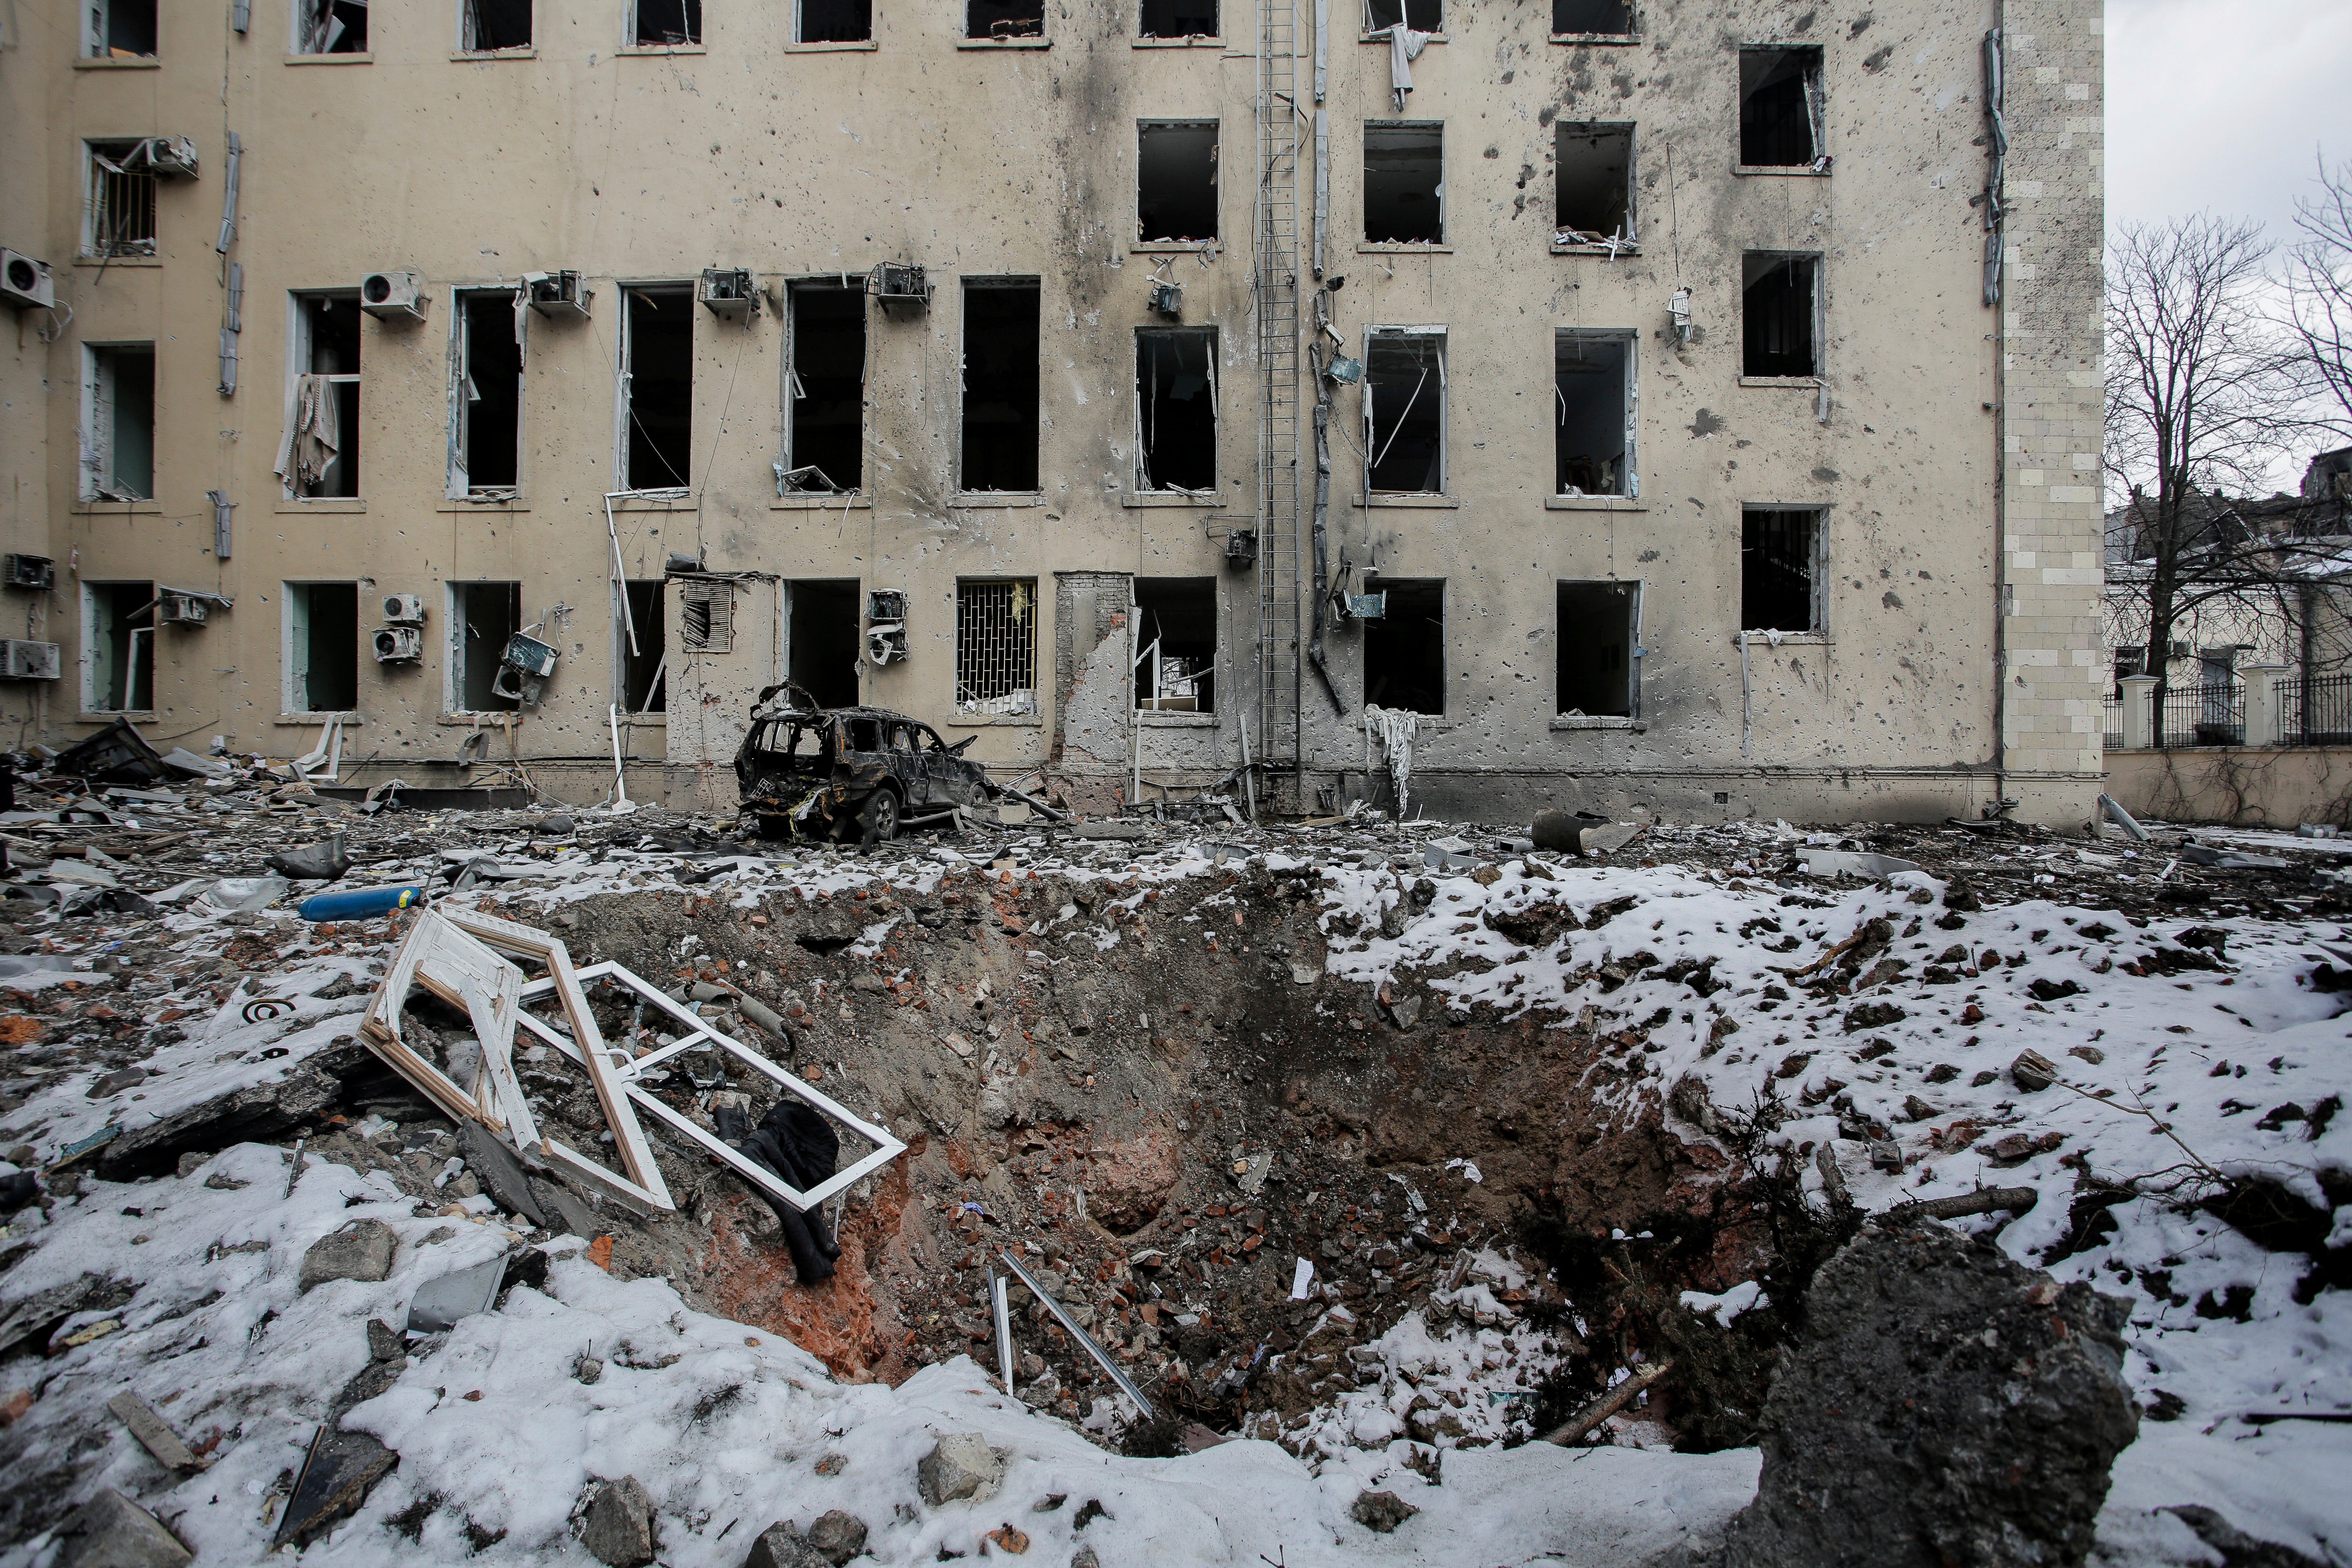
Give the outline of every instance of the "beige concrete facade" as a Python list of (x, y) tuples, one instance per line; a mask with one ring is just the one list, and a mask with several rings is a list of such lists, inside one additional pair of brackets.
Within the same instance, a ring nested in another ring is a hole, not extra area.
[[(671, 552), (695, 555), (736, 588), (729, 652), (688, 652), (675, 582), (667, 596), (667, 714), (625, 722), (632, 794), (709, 809), (734, 801), (729, 765), (751, 696), (788, 665), (797, 583), (908, 595), (907, 658), (857, 669), (859, 698), (934, 723), (1009, 776), (1047, 765), (1076, 795), (1207, 782), (1254, 753), (1303, 764), (1304, 800), (1386, 791), (1377, 765), (1368, 780), (1362, 624), (1327, 635), (1338, 708), (1309, 673), (1298, 741), (1262, 732), (1259, 581), (1223, 559), (1225, 530), (1255, 521), (1260, 380), (1252, 310), (1256, 7), (1225, 0), (1223, 37), (1179, 46), (1138, 38), (1133, 1), (1049, 7), (1042, 40), (973, 44), (952, 4), (876, 5), (871, 46), (793, 45), (792, 8), (709, 0), (702, 45), (690, 50), (623, 47), (630, 13), (619, 1), (537, 0), (533, 47), (467, 57), (456, 0), (376, 0), (367, 55), (292, 56), (288, 0), (253, 0), (249, 27), (167, 5), (153, 60), (77, 60), (79, 23), (63, 0), (19, 0), (19, 34), (0, 52), (0, 110), (22, 149), (0, 170), (1, 244), (54, 263), (61, 310), (16, 312), (0, 366), (5, 549), (54, 557), (57, 587), (0, 597), (5, 633), (61, 645), (64, 677), (0, 685), (0, 716), (52, 745), (100, 723), (87, 700), (86, 584), (153, 582), (235, 600), (204, 626), (153, 632), (153, 692), (139, 721), (159, 744), (308, 749), (319, 721), (289, 706), (289, 583), (359, 583), (362, 641), (381, 624), (373, 600), (398, 592), (428, 605), (420, 663), (380, 666), (362, 649), (346, 771), (450, 784), (478, 729), (488, 763), (519, 759), (567, 798), (593, 801), (611, 776), (610, 709), (621, 699), (606, 493), (618, 489), (621, 302), (628, 287), (692, 283), (705, 268), (751, 268), (765, 298), (748, 321), (692, 306), (691, 469), (677, 500), (618, 502), (612, 513), (624, 572), (657, 580)], [(1403, 110), (1393, 108), (1386, 40), (1336, 0), (1322, 107), (1328, 117), (1333, 321), (1349, 356), (1375, 326), (1444, 329), (1444, 492), (1367, 498), (1358, 385), (1336, 389), (1329, 550), (1387, 582), (1443, 582), (1444, 711), (1416, 739), (1413, 797), (1432, 813), (1520, 819), (1534, 804), (1651, 808), (1685, 816), (1939, 816), (2018, 797), (2027, 815), (2080, 822), (2101, 773), (2099, 0), (1708, 1), (1640, 5), (1626, 42), (1554, 42), (1541, 6), (1449, 0)], [(793, 280), (855, 279), (877, 263), (920, 263), (937, 291), (906, 320), (868, 310), (858, 494), (778, 496), (791, 397), (782, 305)], [(423, 322), (361, 326), (359, 498), (301, 500), (272, 471), (288, 419), (297, 293), (355, 289), (363, 275), (414, 268), (429, 300)], [(448, 499), (454, 307), (461, 292), (513, 289), (520, 273), (574, 268), (595, 292), (587, 320), (525, 316), (520, 472), (511, 500)], [(1037, 489), (1018, 495), (959, 489), (966, 280), (1034, 279), (1040, 302)], [(1554, 492), (1556, 334), (1618, 331), (1631, 341), (1638, 497), (1563, 497)], [(1138, 329), (1216, 330), (1213, 495), (1137, 493)], [(1139, 749), (1119, 578), (1214, 580), (1217, 693), (1212, 711), (1148, 715)], [(449, 584), (520, 584), (521, 617), (562, 658), (541, 702), (515, 716), (461, 710), (451, 673)], [(1738, 171), (1739, 46), (1821, 48), (1826, 173)], [(1552, 243), (1557, 121), (1632, 123), (1638, 248), (1614, 256)], [(83, 258), (88, 141), (184, 135), (199, 151), (195, 178), (162, 182), (152, 258)], [(153, 500), (82, 500), (92, 346), (155, 348)], [(1138, 244), (1138, 124), (1148, 120), (1219, 125), (1218, 244), (1181, 248)], [(1557, 584), (1638, 584), (1633, 712), (1563, 717)], [(1816, 630), (1752, 639), (1743, 659), (1742, 510), (1820, 509)], [(959, 584), (1016, 581), (1034, 637), (1034, 715), (959, 710), (955, 697)], [(1366, 246), (1366, 121), (1443, 122), (1444, 244)], [(1743, 256), (1817, 256), (1820, 382), (1742, 377)], [(2005, 298), (1982, 303), (1983, 36), (2006, 37), (2008, 153)], [(1295, 66), (1301, 143), (1297, 184), (1301, 318), (1313, 283), (1313, 5), (1301, 3)], [(220, 392), (218, 343), (229, 261), (243, 268), (238, 388)], [(219, 255), (226, 133), (244, 145), (236, 239)], [(1181, 322), (1150, 309), (1154, 267), (1183, 286)], [(211, 489), (236, 503), (229, 557), (215, 552)], [(1669, 303), (1690, 289), (1689, 341), (1677, 340)]]

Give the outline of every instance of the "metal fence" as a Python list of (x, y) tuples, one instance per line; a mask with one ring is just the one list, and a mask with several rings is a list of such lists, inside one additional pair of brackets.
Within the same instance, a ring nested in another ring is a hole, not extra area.
[(2280, 714), (2280, 743), (2286, 745), (2352, 745), (2352, 675), (2331, 675), (2282, 679), (2275, 683)]
[(2243, 688), (2234, 682), (2213, 682), (2172, 688), (2166, 695), (2159, 742), (2164, 748), (2242, 745), (2245, 740), (2245, 700)]
[(2105, 699), (2103, 713), (2103, 742), (2105, 749), (2111, 751), (2121, 750), (2124, 744), (2123, 697), (2118, 693), (2111, 693)]

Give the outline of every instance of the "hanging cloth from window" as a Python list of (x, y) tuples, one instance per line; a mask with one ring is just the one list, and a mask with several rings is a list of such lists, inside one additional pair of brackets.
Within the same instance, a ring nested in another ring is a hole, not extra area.
[(297, 379), (287, 433), (274, 471), (286, 479), (297, 494), (304, 494), (322, 481), (327, 468), (340, 453), (341, 441), (334, 384), (328, 376), (306, 374)]
[(1406, 95), (1412, 90), (1410, 62), (1420, 55), (1432, 35), (1412, 30), (1400, 22), (1387, 28), (1391, 47), (1391, 84), (1395, 111), (1401, 113), (1404, 110)]

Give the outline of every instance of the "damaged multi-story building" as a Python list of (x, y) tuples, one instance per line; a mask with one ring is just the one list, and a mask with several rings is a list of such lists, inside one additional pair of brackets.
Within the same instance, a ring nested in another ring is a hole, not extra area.
[(218, 8), (34, 2), (11, 13), (0, 60), (5, 265), (4, 709), (21, 741), (62, 744), (126, 715), (158, 742), (295, 756), (335, 723), (343, 778), (424, 785), (503, 779), (593, 802), (624, 760), (630, 795), (723, 811), (753, 699), (777, 681), (917, 717), (1009, 783), (1038, 770), (1080, 805), (1187, 796), (1211, 784), (1308, 813), (1360, 799), (1500, 821), (1544, 803), (1698, 816), (1935, 817), (2015, 800), (2025, 816), (2081, 821), (2101, 771), (2101, 16), (2098, 0), (1122, 0), (1118, 3), (683, 0), (231, 0)]

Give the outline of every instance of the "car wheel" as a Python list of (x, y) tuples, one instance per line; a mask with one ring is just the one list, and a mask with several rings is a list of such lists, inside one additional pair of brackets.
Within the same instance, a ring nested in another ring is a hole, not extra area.
[(877, 790), (869, 801), (865, 814), (872, 839), (877, 842), (887, 842), (894, 839), (898, 832), (900, 812), (898, 797), (893, 790), (886, 787)]

